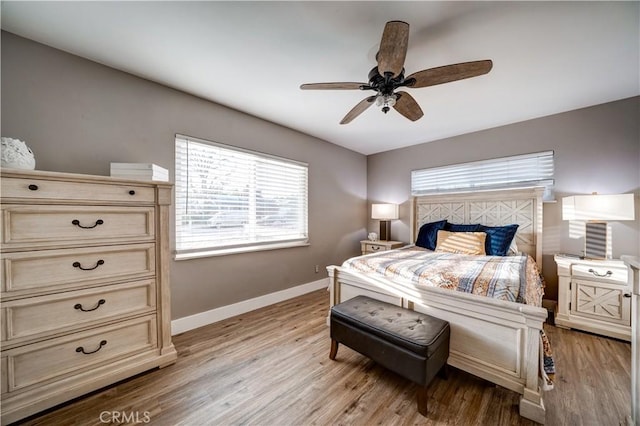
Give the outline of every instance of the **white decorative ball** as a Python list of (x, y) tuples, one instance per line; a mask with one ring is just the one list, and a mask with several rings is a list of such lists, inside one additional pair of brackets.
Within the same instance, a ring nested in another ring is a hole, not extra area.
[(1, 167), (32, 170), (35, 169), (35, 160), (33, 152), (26, 144), (26, 143), (20, 140), (6, 137), (1, 137)]

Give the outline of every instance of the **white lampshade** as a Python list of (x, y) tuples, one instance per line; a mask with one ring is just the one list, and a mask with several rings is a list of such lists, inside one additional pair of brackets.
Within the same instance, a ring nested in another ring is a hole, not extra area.
[(372, 204), (372, 210), (371, 217), (372, 219), (387, 220), (394, 220), (399, 218), (399, 210), (397, 204)]
[(563, 220), (581, 220), (585, 221), (590, 220), (594, 221), (601, 220), (605, 221), (609, 220), (614, 221), (631, 220), (635, 220), (634, 201), (634, 194), (595, 195), (582, 195), (566, 197), (562, 198), (562, 216)]

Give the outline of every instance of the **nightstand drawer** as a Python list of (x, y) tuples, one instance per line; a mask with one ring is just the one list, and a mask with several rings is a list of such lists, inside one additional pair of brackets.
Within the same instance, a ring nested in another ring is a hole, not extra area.
[(110, 243), (119, 241), (144, 240), (153, 240), (155, 232), (154, 227), (154, 207), (113, 207), (75, 206), (36, 206), (4, 205), (2, 209), (1, 224), (3, 249), (8, 250), (36, 245), (40, 247), (47, 246), (60, 246), (65, 244)]
[(2, 334), (3, 348), (9, 343), (14, 346), (36, 338), (50, 337), (54, 334), (59, 334), (117, 319), (129, 315), (149, 313), (155, 309), (155, 281), (151, 279), (121, 284), (98, 287), (90, 289), (65, 292), (56, 294), (2, 302)]
[(374, 252), (383, 251), (387, 250), (386, 246), (378, 244), (371, 243), (367, 243), (366, 245), (365, 243), (365, 251), (373, 253)]
[(573, 264), (571, 269), (572, 277), (588, 278), (599, 282), (616, 284), (627, 285), (628, 276), (628, 272), (626, 268), (613, 267), (610, 265), (602, 265), (602, 266), (595, 264), (587, 265), (589, 264)]
[(362, 240), (361, 243), (361, 250), (362, 254), (367, 254), (385, 251), (391, 250), (402, 247), (405, 243), (398, 241), (382, 240), (374, 241), (366, 240)]
[(42, 384), (68, 376), (144, 351), (152, 350), (157, 347), (156, 315), (151, 315), (75, 334), (3, 351), (2, 368), (7, 370), (2, 372), (2, 390), (8, 392), (15, 392), (30, 386)]

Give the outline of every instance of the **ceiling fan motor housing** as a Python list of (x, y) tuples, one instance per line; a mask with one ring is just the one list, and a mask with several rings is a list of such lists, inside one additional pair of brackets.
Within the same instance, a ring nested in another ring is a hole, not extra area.
[(401, 72), (397, 77), (393, 78), (389, 72), (383, 77), (379, 72), (377, 65), (368, 73), (369, 84), (361, 87), (364, 90), (373, 90), (383, 95), (390, 95), (394, 92), (396, 88), (409, 85), (415, 80), (413, 78), (405, 81), (404, 72), (404, 67)]

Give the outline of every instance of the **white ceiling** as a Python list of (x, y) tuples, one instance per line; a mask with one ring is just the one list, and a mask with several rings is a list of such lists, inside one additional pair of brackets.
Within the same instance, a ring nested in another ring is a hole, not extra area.
[[(2, 28), (7, 31), (298, 130), (364, 154), (380, 152), (634, 96), (640, 95), (640, 2), (628, 2), (228, 2), (3, 2), (2, 7)], [(409, 48), (405, 65), (407, 75), (422, 69), (473, 60), (492, 59), (495, 67), (488, 75), (432, 87), (408, 90), (421, 106), (426, 116), (412, 123), (393, 110), (386, 115), (374, 106), (346, 126), (338, 123), (353, 106), (373, 92), (351, 91), (301, 91), (301, 83), (345, 81), (366, 81), (369, 70), (375, 66), (375, 56), (385, 22), (402, 19), (410, 24)]]

